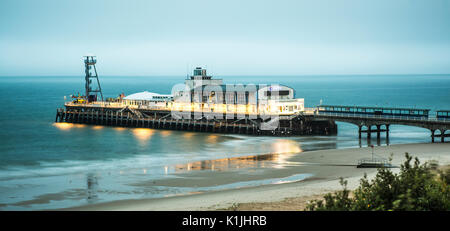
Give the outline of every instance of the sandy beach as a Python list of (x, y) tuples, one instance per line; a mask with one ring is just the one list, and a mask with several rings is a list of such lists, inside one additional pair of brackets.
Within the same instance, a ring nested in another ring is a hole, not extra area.
[[(177, 178), (149, 182), (145, 184), (184, 187), (205, 187), (247, 181), (287, 177), (299, 174), (307, 174), (311, 176), (303, 180), (290, 183), (261, 185), (261, 186), (202, 192), (193, 193), (189, 195), (172, 195), (164, 198), (123, 200), (69, 208), (63, 210), (208, 210), (223, 210), (238, 207), (243, 210), (294, 210), (298, 207), (285, 205), (299, 204), (298, 210), (302, 210), (306, 201), (317, 198), (326, 193), (340, 190), (339, 178), (343, 176), (348, 182), (348, 188), (353, 189), (357, 187), (362, 176), (366, 173), (370, 179), (376, 174), (376, 169), (355, 168), (359, 159), (371, 157), (371, 148), (361, 148), (339, 149), (303, 152), (296, 154), (289, 154), (271, 161), (284, 161), (284, 167), (239, 169), (223, 171), (205, 171), (181, 172)], [(392, 154), (392, 165), (399, 166), (404, 161), (405, 151), (424, 162), (434, 160), (440, 165), (450, 165), (450, 143), (429, 143), (427, 144), (403, 144), (387, 146), (376, 146), (373, 151), (377, 157), (389, 158)], [(398, 167), (393, 169), (398, 172)]]

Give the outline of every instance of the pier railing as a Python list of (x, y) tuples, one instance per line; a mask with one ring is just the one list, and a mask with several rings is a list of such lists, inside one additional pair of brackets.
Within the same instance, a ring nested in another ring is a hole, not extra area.
[(441, 122), (450, 123), (450, 119), (446, 118), (431, 118), (423, 116), (422, 117), (418, 116), (406, 116), (386, 115), (373, 115), (367, 114), (347, 113), (326, 112), (319, 112), (314, 115), (321, 115), (337, 117), (344, 118), (371, 118), (384, 119), (401, 120), (422, 121), (437, 122)]
[[(298, 116), (299, 112), (278, 112), (273, 112), (269, 111), (261, 110), (254, 112), (247, 110), (241, 110), (237, 109), (231, 110), (211, 110), (211, 107), (195, 108), (188, 110), (185, 108), (175, 106), (145, 105), (133, 105), (127, 104), (120, 102), (112, 102), (99, 101), (91, 103), (82, 103), (66, 102), (65, 105), (67, 107), (75, 107), (98, 108), (113, 108), (118, 109), (127, 107), (133, 109), (137, 109), (157, 111), (166, 111), (181, 112), (183, 113), (188, 112), (208, 114), (227, 114), (260, 116), (275, 117), (292, 118)], [(236, 108), (241, 105), (235, 105)]]

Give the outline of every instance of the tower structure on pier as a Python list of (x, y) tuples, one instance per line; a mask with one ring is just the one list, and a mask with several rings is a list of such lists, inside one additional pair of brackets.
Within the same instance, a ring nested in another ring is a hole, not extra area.
[(200, 67), (196, 67), (193, 72), (193, 75), (189, 77), (185, 80), (185, 84), (191, 89), (193, 89), (200, 86), (209, 85), (222, 85), (223, 83), (222, 79), (213, 79), (212, 76), (208, 76), (206, 72), (206, 69), (204, 69)]
[[(101, 99), (103, 102), (103, 96), (95, 65), (97, 61), (95, 57), (97, 56), (84, 56), (85, 70), (85, 88), (86, 98), (87, 102), (93, 102), (98, 100), (98, 94), (100, 94)], [(92, 81), (94, 78), (94, 83)], [(95, 84), (96, 80), (97, 84)]]

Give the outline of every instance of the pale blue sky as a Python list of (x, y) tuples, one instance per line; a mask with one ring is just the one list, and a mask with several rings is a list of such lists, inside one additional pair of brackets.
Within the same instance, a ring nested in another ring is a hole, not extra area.
[(204, 0), (124, 1), (100, 0), (52, 1), (0, 0), (0, 75), (83, 75), (81, 56), (91, 52), (99, 57), (98, 68), (101, 75), (185, 75), (187, 67), (206, 66), (216, 75), (274, 75), (339, 74), (393, 74), (450, 73), (450, 0), (327, 0), (293, 1), (233, 0), (220, 1)]

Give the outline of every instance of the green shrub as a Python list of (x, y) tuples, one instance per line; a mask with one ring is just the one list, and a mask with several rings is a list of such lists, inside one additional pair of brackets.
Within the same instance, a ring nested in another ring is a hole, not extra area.
[(420, 164), (418, 158), (414, 158), (414, 163), (411, 163), (413, 158), (406, 152), (406, 160), (401, 166), (399, 174), (394, 174), (390, 168), (379, 168), (374, 179), (369, 181), (366, 174), (360, 181), (360, 185), (353, 193), (354, 196), (350, 197), (350, 192), (347, 188), (347, 182), (341, 178), (340, 182), (343, 187), (342, 191), (326, 194), (323, 200), (314, 200), (309, 203), (306, 210), (315, 211), (363, 211), (365, 210), (370, 211), (419, 210), (417, 211), (437, 210), (441, 211), (446, 210), (450, 210), (450, 168), (445, 171), (436, 170), (436, 163), (428, 164)]

